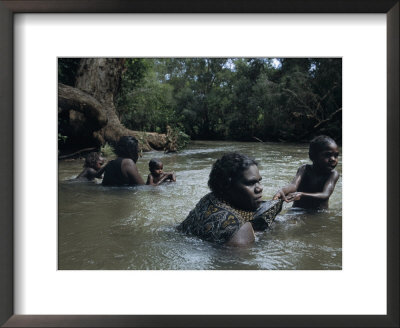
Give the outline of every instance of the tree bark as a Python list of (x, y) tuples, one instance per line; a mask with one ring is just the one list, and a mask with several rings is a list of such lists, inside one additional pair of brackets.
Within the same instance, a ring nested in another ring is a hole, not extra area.
[(58, 86), (58, 100), (59, 114), (62, 114), (66, 111), (73, 110), (81, 113), (89, 120), (91, 120), (94, 127), (94, 129), (99, 129), (107, 124), (107, 118), (105, 114), (105, 111), (101, 103), (96, 99), (88, 94), (78, 89), (59, 83)]
[[(115, 144), (121, 136), (128, 135), (136, 137), (139, 141), (140, 147), (144, 152), (153, 149), (161, 150), (165, 148), (167, 142), (165, 134), (151, 133), (147, 133), (131, 130), (122, 125), (117, 115), (114, 100), (118, 93), (124, 68), (124, 59), (118, 58), (85, 58), (81, 60), (76, 79), (75, 88), (61, 84), (59, 84), (59, 93), (58, 97), (59, 115), (68, 111), (69, 121), (74, 123), (78, 128), (69, 130), (79, 134), (84, 130), (86, 135), (91, 135), (93, 139), (93, 143), (97, 145), (104, 145), (106, 141), (111, 144)], [(85, 122), (78, 123), (80, 120)]]

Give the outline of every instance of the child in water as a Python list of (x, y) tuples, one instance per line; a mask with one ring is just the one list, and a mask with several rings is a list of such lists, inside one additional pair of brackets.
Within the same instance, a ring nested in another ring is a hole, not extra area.
[(300, 167), (291, 184), (283, 187), (274, 195), (273, 200), (282, 199), (287, 202), (293, 201), (293, 207), (297, 207), (309, 209), (324, 209), (328, 208), (329, 199), (339, 178), (339, 173), (334, 169), (337, 166), (339, 153), (337, 144), (333, 139), (327, 136), (321, 135), (312, 140), (309, 147), (309, 157), (312, 161), (312, 165), (307, 164)]
[(102, 166), (104, 163), (104, 159), (96, 152), (92, 152), (87, 155), (84, 165), (84, 169), (76, 178), (76, 179), (92, 181), (96, 178), (101, 178), (102, 175), (104, 171), (105, 166), (106, 165)]
[(149, 185), (155, 186), (160, 184), (168, 180), (175, 182), (176, 182), (176, 179), (175, 172), (163, 172), (163, 164), (160, 160), (156, 159), (151, 159), (149, 163), (149, 167), (150, 173), (147, 180), (146, 184)]

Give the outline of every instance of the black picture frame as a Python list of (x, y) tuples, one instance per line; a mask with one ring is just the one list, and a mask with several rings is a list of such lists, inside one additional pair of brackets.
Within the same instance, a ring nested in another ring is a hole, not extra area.
[[(217, 327), (222, 326), (239, 327), (399, 327), (399, 148), (399, 0), (213, 0), (192, 1), (182, 0), (94, 0), (90, 1), (54, 0), (21, 1), (17, 0), (0, 0), (0, 148), (3, 152), (0, 161), (0, 324), (6, 327), (161, 327), (165, 326), (184, 327)], [(198, 315), (194, 316), (182, 315), (125, 315), (121, 316), (101, 315), (14, 315), (14, 284), (13, 257), (13, 217), (14, 195), (13, 178), (14, 174), (13, 113), (13, 16), (17, 13), (383, 13), (387, 15), (387, 246), (387, 315), (295, 315), (291, 316), (271, 315), (234, 316), (218, 315)]]

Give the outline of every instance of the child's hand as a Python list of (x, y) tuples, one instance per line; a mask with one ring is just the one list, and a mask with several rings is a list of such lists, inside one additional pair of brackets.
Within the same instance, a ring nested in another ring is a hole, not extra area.
[(287, 201), (289, 202), (296, 201), (300, 200), (303, 195), (303, 193), (301, 192), (293, 192), (295, 193), (291, 193), (287, 195)]
[(273, 200), (283, 199), (285, 202), (289, 202), (288, 201), (283, 191), (281, 190), (280, 190), (274, 195)]
[(169, 174), (169, 179), (171, 179), (171, 181), (175, 182), (176, 180), (176, 176), (174, 171)]

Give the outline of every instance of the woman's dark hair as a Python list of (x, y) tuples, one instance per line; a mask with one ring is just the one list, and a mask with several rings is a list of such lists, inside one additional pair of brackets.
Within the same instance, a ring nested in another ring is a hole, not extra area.
[(211, 190), (217, 197), (222, 198), (228, 190), (233, 182), (234, 182), (241, 177), (241, 173), (251, 166), (254, 165), (259, 165), (255, 160), (248, 157), (248, 156), (237, 153), (227, 153), (217, 160), (213, 165), (209, 176), (208, 185)]
[(149, 170), (152, 172), (158, 167), (163, 164), (161, 160), (157, 159), (151, 159), (149, 162)]
[(328, 146), (331, 144), (336, 144), (336, 143), (333, 139), (328, 136), (324, 135), (320, 135), (312, 139), (309, 146), (309, 159), (314, 160), (316, 156)]
[(124, 136), (119, 139), (119, 140), (115, 148), (115, 150), (116, 154), (120, 157), (126, 158), (130, 158), (134, 160), (134, 162), (136, 162), (138, 158), (139, 149), (138, 144), (138, 140), (132, 136)]
[(91, 152), (86, 156), (85, 160), (84, 167), (92, 168), (96, 168), (96, 165), (100, 158), (99, 154), (96, 152)]

